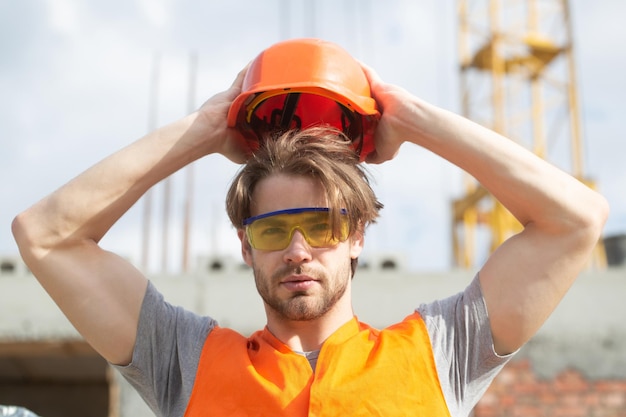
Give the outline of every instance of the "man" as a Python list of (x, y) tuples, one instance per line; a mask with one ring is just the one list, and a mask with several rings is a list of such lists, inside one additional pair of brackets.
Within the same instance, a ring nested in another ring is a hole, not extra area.
[[(375, 164), (392, 159), (405, 141), (426, 148), (469, 172), (513, 213), (525, 229), (507, 241), (491, 256), (465, 291), (449, 299), (422, 306), (400, 323), (378, 332), (355, 320), (351, 305), (352, 275), (364, 242), (364, 228), (376, 219), (381, 206), (373, 195), (355, 154), (340, 133), (324, 129), (290, 131), (250, 155), (243, 137), (226, 123), (229, 107), (241, 91), (244, 69), (230, 88), (207, 101), (197, 112), (147, 135), (97, 164), (15, 218), (13, 232), (25, 262), (84, 338), (135, 385), (158, 416), (234, 415), (468, 415), (499, 369), (539, 328), (554, 309), (585, 264), (600, 235), (608, 210), (606, 201), (594, 191), (509, 140), (459, 116), (424, 102), (398, 87), (384, 83), (373, 70), (363, 66), (381, 115), (375, 134), (375, 149), (366, 160)], [(106, 232), (150, 187), (196, 159), (217, 152), (238, 163), (249, 160), (231, 186), (227, 201), (228, 214), (238, 230), (244, 260), (251, 267), (267, 313), (267, 327), (248, 338), (165, 303), (158, 292), (133, 265), (97, 245)]]

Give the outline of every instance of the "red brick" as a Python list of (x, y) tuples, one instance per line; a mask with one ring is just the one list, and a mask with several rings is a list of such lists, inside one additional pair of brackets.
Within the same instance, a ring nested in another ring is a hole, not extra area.
[(474, 412), (473, 417), (504, 417), (501, 413), (498, 407), (486, 406), (481, 406), (480, 403), (474, 408)]
[(559, 396), (552, 391), (544, 391), (546, 392), (542, 392), (538, 398), (538, 400), (541, 404), (551, 406), (557, 404), (559, 401)]
[(512, 392), (521, 395), (532, 395), (534, 396), (539, 395), (542, 390), (540, 384), (535, 381), (530, 382), (518, 382), (512, 385), (511, 388)]
[(507, 408), (512, 406), (516, 404), (518, 397), (514, 394), (516, 393), (510, 393), (512, 394), (502, 395), (500, 399), (500, 406), (504, 408)]
[(538, 406), (524, 406), (520, 407), (516, 407), (512, 410), (511, 417), (544, 417), (544, 414), (542, 408)]
[(578, 371), (569, 369), (562, 372), (553, 379), (539, 379), (533, 371), (532, 365), (527, 359), (509, 363), (497, 378), (474, 410), (474, 417), (626, 417), (626, 380), (617, 380), (589, 381)]
[(546, 417), (550, 416), (551, 417), (586, 417), (590, 416), (586, 407), (562, 406), (556, 406), (550, 414), (545, 414)]
[(615, 409), (619, 409), (624, 410), (626, 416), (626, 392), (613, 392), (611, 393), (606, 393), (601, 396), (601, 404), (610, 408)]
[(601, 381), (597, 381), (594, 385), (594, 389), (598, 391), (615, 391), (626, 392), (626, 380), (605, 380)]
[(566, 392), (583, 393), (588, 392), (590, 384), (587, 382), (579, 372), (571, 370), (566, 370), (557, 376), (554, 381), (554, 388), (558, 391), (562, 392)]
[(585, 395), (584, 401), (586, 405), (592, 408), (599, 406), (601, 401), (601, 397), (599, 393), (595, 391), (591, 391)]
[(560, 400), (559, 403), (564, 406), (573, 408), (578, 407), (584, 407), (584, 398), (582, 395), (571, 393), (563, 393), (559, 396)]

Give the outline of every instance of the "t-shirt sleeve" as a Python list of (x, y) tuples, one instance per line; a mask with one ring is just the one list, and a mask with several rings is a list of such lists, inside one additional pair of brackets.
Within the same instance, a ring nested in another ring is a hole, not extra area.
[(497, 374), (514, 354), (499, 356), (494, 349), (488, 314), (477, 274), (476, 276), (464, 291), (448, 298), (428, 304), (421, 305), (417, 310), (424, 320), (430, 336), (441, 386), (451, 414), (455, 416), (467, 416), (485, 392)]
[(194, 384), (197, 367), (202, 349), (207, 335), (218, 324), (210, 318), (199, 316), (182, 308), (169, 304), (150, 282), (141, 307), (137, 336), (131, 363), (126, 366), (114, 366), (139, 393), (148, 405), (157, 416), (183, 416)]

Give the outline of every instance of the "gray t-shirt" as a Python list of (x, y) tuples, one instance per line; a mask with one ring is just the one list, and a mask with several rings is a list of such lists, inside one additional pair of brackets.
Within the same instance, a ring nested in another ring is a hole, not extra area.
[[(157, 416), (183, 416), (193, 388), (197, 368), (206, 337), (217, 323), (209, 317), (202, 317), (166, 302), (150, 282), (145, 296), (140, 315), (137, 339), (131, 364), (124, 366), (115, 366), (140, 394)], [(484, 393), (495, 376), (513, 355), (499, 356), (494, 352), (488, 316), (477, 276), (464, 291), (443, 300), (421, 305), (417, 310), (424, 320), (430, 337), (440, 382), (450, 413), (454, 417), (467, 416)]]

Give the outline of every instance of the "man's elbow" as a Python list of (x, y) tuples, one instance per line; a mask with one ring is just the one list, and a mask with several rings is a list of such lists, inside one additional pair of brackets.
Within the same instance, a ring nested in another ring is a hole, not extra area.
[(593, 199), (587, 204), (583, 219), (579, 230), (584, 232), (585, 239), (591, 247), (596, 245), (601, 236), (610, 211), (609, 204), (605, 197), (597, 193), (594, 193)]
[(13, 220), (11, 224), (11, 229), (13, 237), (17, 245), (20, 252), (21, 253), (33, 244), (29, 238), (29, 234), (27, 231), (27, 222), (25, 219), (25, 213), (19, 213)]
[(11, 226), (12, 233), (20, 253), (27, 265), (39, 258), (43, 257), (45, 250), (43, 244), (45, 240), (42, 235), (43, 231), (42, 227), (37, 226), (28, 210), (17, 215), (13, 220)]

